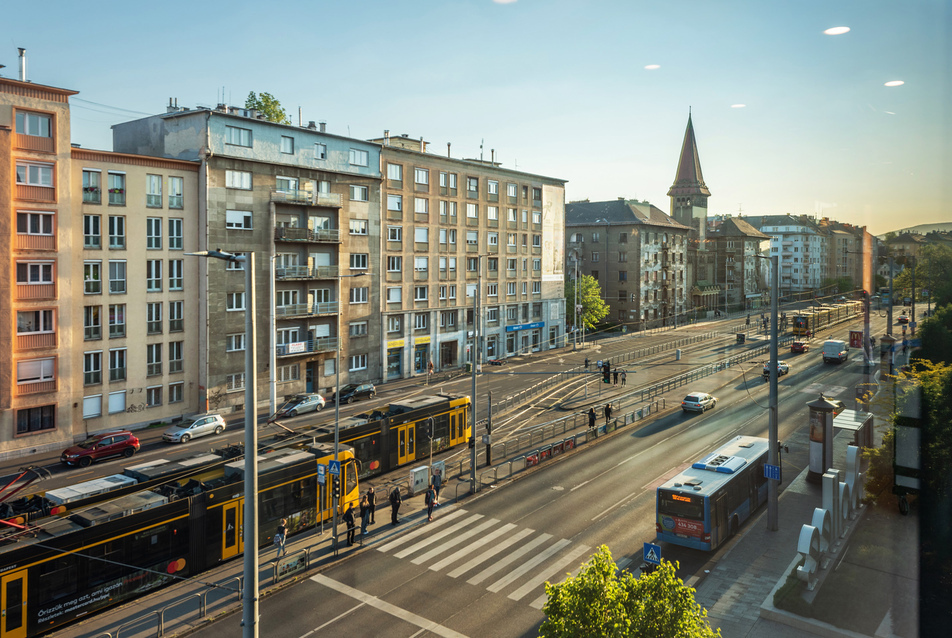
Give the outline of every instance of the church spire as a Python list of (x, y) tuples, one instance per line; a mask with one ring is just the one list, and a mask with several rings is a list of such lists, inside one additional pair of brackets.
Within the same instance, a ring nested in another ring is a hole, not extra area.
[(704, 181), (698, 154), (691, 114), (690, 113), (684, 137), (679, 161), (675, 180), (668, 193), (669, 197), (688, 196), (710, 196), (710, 192)]

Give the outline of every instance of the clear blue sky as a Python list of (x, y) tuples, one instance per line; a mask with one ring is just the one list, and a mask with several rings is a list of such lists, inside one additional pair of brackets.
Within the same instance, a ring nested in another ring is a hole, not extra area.
[[(29, 2), (6, 7), (0, 74), (16, 78), (17, 47), (27, 47), (29, 80), (81, 91), (72, 102), (72, 140), (86, 147), (111, 149), (110, 124), (163, 111), (171, 96), (186, 106), (243, 103), (249, 91), (270, 92), (282, 102), (296, 124), (300, 105), (304, 120), (326, 120), (330, 132), (362, 138), (380, 137), (384, 129), (426, 139), (441, 155), (450, 141), (454, 157), (479, 157), (481, 140), (506, 167), (567, 179), (567, 199), (645, 198), (666, 212), (688, 113), (691, 106), (702, 166), (711, 193), (710, 213), (819, 213), (881, 233), (921, 223), (952, 221), (952, 66), (952, 4), (946, 0), (709, 0), (651, 1), (479, 0), (219, 2), (101, 2), (89, 4), (53, 0), (40, 14)], [(824, 35), (825, 28), (850, 26), (845, 35)]]

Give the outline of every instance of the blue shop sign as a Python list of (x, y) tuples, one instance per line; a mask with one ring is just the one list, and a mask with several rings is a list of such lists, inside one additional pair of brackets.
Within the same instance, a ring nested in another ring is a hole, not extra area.
[(525, 324), (509, 326), (506, 327), (506, 332), (509, 332), (523, 330), (535, 329), (544, 327), (545, 322), (535, 322), (533, 323)]

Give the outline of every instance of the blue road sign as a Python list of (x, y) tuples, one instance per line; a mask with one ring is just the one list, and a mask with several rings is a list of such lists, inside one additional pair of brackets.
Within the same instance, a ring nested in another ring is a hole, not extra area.
[(329, 463), (329, 474), (340, 476), (340, 462), (332, 460)]
[(317, 467), (318, 480), (319, 484), (324, 485), (326, 481), (326, 466), (322, 464), (318, 464)]
[(781, 479), (780, 471), (780, 467), (776, 465), (764, 464), (764, 475), (766, 479), (780, 481)]
[(644, 562), (649, 564), (660, 565), (661, 555), (661, 550), (660, 546), (646, 542), (644, 544)]

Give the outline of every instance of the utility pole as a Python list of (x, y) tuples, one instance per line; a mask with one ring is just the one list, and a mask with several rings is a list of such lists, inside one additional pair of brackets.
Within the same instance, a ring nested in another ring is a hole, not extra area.
[(487, 423), (486, 430), (487, 438), (485, 450), (486, 456), (486, 463), (488, 467), (492, 462), (492, 455), (491, 451), (492, 443), (491, 437), (492, 427), (492, 393), (491, 389), (488, 393), (487, 412)]
[(471, 493), (476, 494), (476, 475), (477, 453), (476, 445), (477, 387), (477, 372), (479, 352), (480, 323), (479, 316), (480, 309), (479, 305), (481, 289), (481, 256), (477, 256), (477, 285), (474, 295), (474, 314), (473, 318), (474, 332), (471, 367), (472, 377), (471, 420), (471, 437), (470, 441), (471, 459)]
[(892, 336), (893, 330), (893, 307), (894, 301), (893, 282), (894, 258), (890, 255), (888, 259), (889, 279), (889, 302), (887, 306), (887, 329), (886, 331), (888, 335)]

